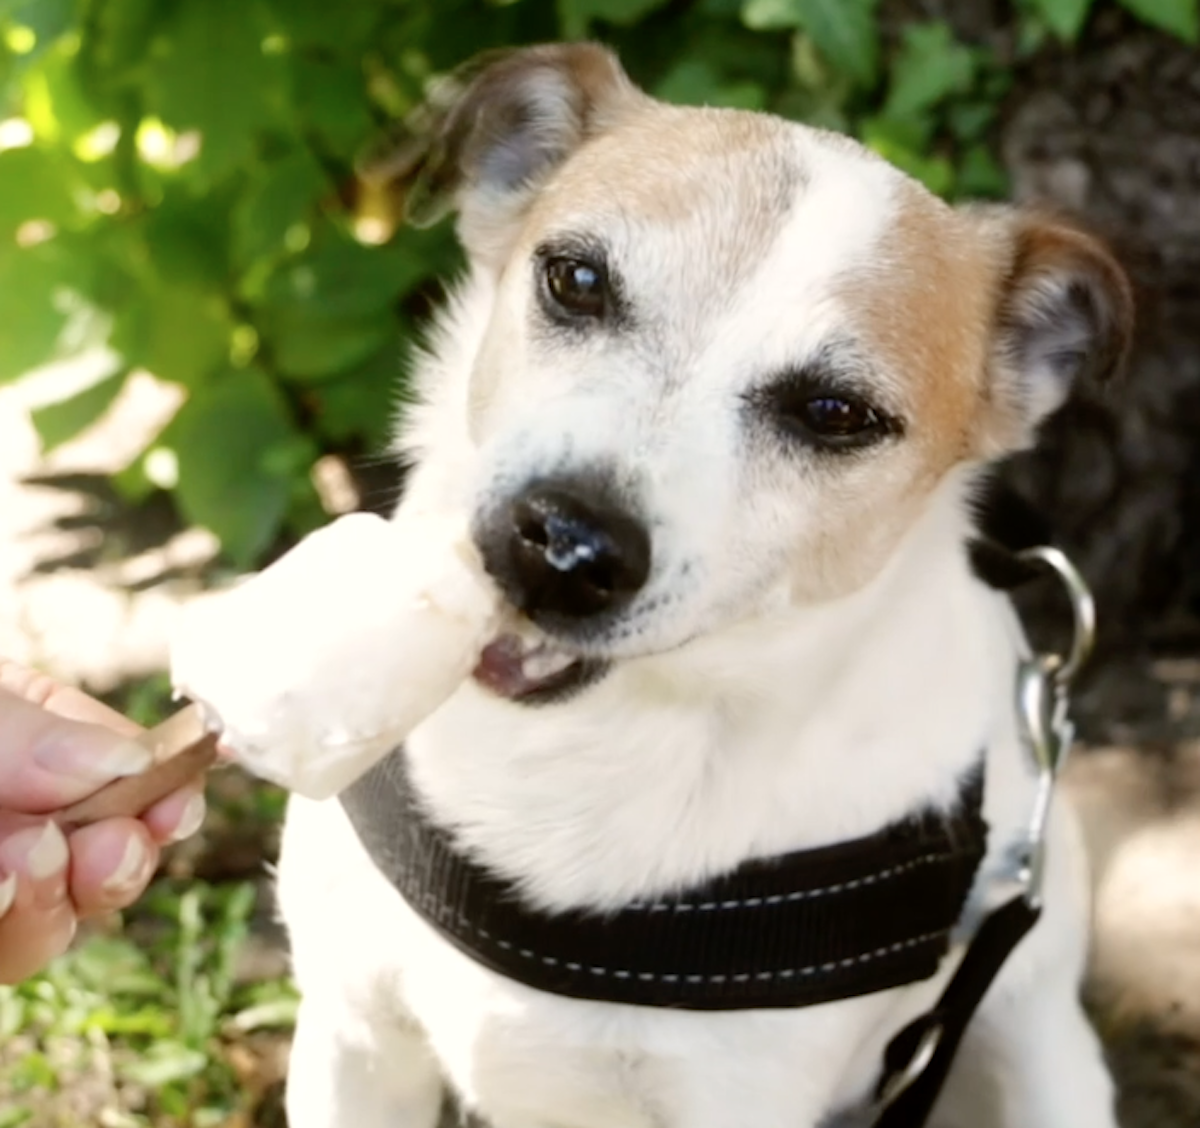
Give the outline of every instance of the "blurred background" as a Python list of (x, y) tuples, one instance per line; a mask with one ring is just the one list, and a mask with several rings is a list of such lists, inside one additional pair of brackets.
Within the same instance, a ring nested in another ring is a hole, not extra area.
[[(271, 558), (338, 512), (393, 505), (401, 476), (385, 448), (404, 399), (404, 355), (461, 261), (448, 225), (417, 232), (399, 224), (399, 201), (363, 185), (354, 171), (383, 138), (396, 138), (431, 82), (484, 48), (589, 35), (614, 45), (639, 84), (667, 100), (762, 110), (852, 134), (947, 198), (1032, 200), (1063, 208), (1109, 240), (1134, 277), (1141, 305), (1138, 348), (1124, 384), (1102, 396), (1084, 390), (1050, 426), (1044, 448), (1005, 469), (1005, 484), (1043, 516), (1099, 594), (1103, 645), (1077, 703), (1084, 741), (1068, 782), (1083, 808), (1098, 875), (1096, 959), (1088, 996), (1120, 1077), (1125, 1128), (1195, 1128), (1200, 1118), (1200, 666), (1200, 0), (5, 0), (0, 3), (0, 652), (85, 686), (146, 724), (169, 711), (164, 644), (178, 605)], [(278, 1096), (294, 1002), (270, 908), (269, 873), (283, 796), (230, 771), (212, 782), (212, 815), (202, 837), (171, 852), (149, 897), (126, 916), (91, 927), (73, 953), (37, 980), (0, 992), (0, 1128), (245, 1128), (283, 1125)], [(1053, 593), (1034, 593), (1026, 610), (1050, 638), (1060, 626)]]

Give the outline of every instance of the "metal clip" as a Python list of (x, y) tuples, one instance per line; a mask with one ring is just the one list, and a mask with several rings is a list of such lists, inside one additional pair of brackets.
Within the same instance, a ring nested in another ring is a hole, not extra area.
[(1066, 658), (1056, 654), (1036, 655), (1019, 663), (1016, 687), (1017, 713), (1023, 739), (1030, 752), (1039, 776), (1026, 853), (1019, 879), (1025, 888), (1025, 897), (1031, 905), (1040, 906), (1045, 866), (1045, 839), (1055, 782), (1076, 735), (1068, 714), (1070, 684), (1090, 655), (1095, 640), (1095, 614), (1093, 598), (1083, 578), (1062, 552), (1047, 545), (1022, 552), (1022, 558), (1039, 561), (1054, 570), (1066, 589), (1071, 602), (1074, 624), (1072, 642)]

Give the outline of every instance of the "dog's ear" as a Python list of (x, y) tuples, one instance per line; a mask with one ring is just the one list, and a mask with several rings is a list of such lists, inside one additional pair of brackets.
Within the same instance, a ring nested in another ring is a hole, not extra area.
[(386, 144), (360, 165), (360, 176), (376, 186), (385, 182), (393, 195), (402, 194), (405, 218), (419, 227), (433, 223), (457, 206), (463, 242), (474, 254), (492, 259), (503, 254), (506, 234), (510, 235), (534, 195), (557, 166), (588, 138), (604, 131), (642, 98), (611, 53), (596, 44), (575, 43), (485, 53), (433, 89), (427, 102), (406, 125), (405, 135)]
[(1003, 247), (991, 352), (991, 390), (996, 412), (989, 444), (1009, 451), (1031, 444), (1038, 425), (1063, 404), (1079, 381), (1108, 382), (1122, 369), (1131, 343), (1134, 313), (1131, 286), (1122, 268), (1097, 239), (1058, 219), (1035, 213), (1009, 212), (999, 244)]

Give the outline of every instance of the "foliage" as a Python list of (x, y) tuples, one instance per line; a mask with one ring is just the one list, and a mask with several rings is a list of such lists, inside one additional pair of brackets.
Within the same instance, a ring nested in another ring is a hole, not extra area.
[(249, 1039), (272, 1029), (289, 1030), (294, 1021), (295, 995), (285, 981), (239, 982), (235, 974), (235, 957), (246, 935), (254, 902), (254, 887), (241, 882), (218, 887), (197, 881), (184, 886), (163, 880), (151, 888), (125, 934), (95, 935), (41, 974), (15, 987), (0, 987), (0, 1128), (13, 1128), (29, 1122), (46, 1123), (48, 1105), (55, 1124), (110, 1124), (117, 1128), (140, 1128), (152, 1124), (205, 1128), (247, 1122), (253, 1086), (244, 1085), (238, 1050)]
[[(358, 455), (383, 447), (400, 399), (400, 353), (429, 300), (432, 279), (454, 272), (458, 256), (448, 227), (393, 232), (386, 206), (356, 184), (353, 165), (365, 145), (418, 105), (429, 80), (485, 47), (588, 35), (614, 43), (636, 80), (670, 100), (763, 109), (854, 134), (937, 191), (951, 197), (1004, 194), (1005, 181), (988, 145), (989, 132), (1017, 59), (958, 42), (943, 22), (897, 24), (880, 0), (326, 0), (0, 0), (0, 330), (0, 382), (58, 356), (104, 344), (112, 361), (97, 384), (35, 417), (47, 448), (65, 441), (108, 408), (134, 369), (146, 369), (187, 393), (179, 413), (116, 482), (133, 499), (166, 488), (185, 519), (214, 529), (232, 563), (248, 567), (281, 542), (326, 520), (309, 472), (323, 451)], [(1027, 45), (1049, 34), (1072, 41), (1099, 6), (1118, 3), (1152, 26), (1195, 41), (1198, 0), (1012, 0)]]
[[(1200, 35), (1200, 2), (1196, 0), (1116, 0), (1117, 4), (1145, 23), (1175, 36), (1188, 43), (1196, 43)], [(1026, 0), (1026, 7), (1042, 19), (1050, 30), (1062, 40), (1072, 42), (1079, 37), (1092, 10), (1099, 6), (1100, 0)]]

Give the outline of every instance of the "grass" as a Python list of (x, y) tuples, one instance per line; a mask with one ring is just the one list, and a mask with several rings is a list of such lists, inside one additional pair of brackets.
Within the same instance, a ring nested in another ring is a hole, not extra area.
[[(147, 894), (126, 913), (89, 926), (70, 952), (39, 975), (14, 987), (0, 987), (0, 1128), (276, 1128), (283, 1123), (277, 1096), (297, 1002), (276, 941), (270, 937), (266, 868), (284, 797), (278, 790), (231, 770), (210, 781), (210, 816), (199, 838), (174, 848)], [(165, 684), (154, 678), (115, 694), (110, 703), (143, 724), (152, 724), (170, 709)]]
[(272, 1063), (257, 1061), (267, 1049), (280, 1052), (279, 1036), (293, 1025), (296, 1001), (289, 983), (281, 978), (244, 982), (237, 973), (238, 955), (247, 941), (255, 908), (255, 887), (249, 883), (178, 882), (168, 879), (155, 883), (133, 916), (91, 936), (44, 973), (15, 987), (0, 990), (0, 1128), (202, 1128), (255, 1123), (267, 1088), (278, 1078)]

